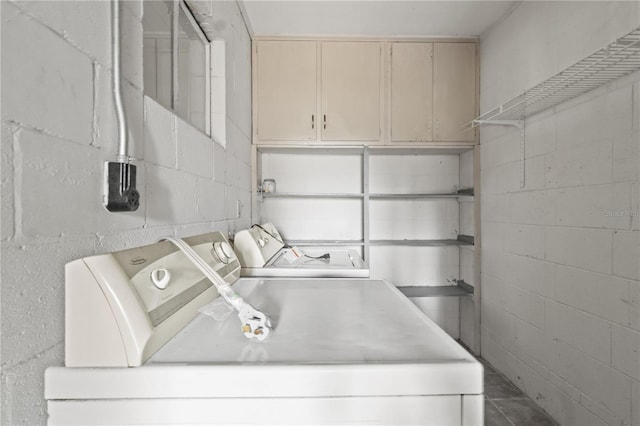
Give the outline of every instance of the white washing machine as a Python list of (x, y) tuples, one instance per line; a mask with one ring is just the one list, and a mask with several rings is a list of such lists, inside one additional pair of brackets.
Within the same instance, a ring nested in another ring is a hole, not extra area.
[(271, 330), (266, 340), (248, 339), (242, 323), (235, 315), (215, 318), (197, 311), (217, 296), (216, 287), (169, 242), (74, 261), (67, 265), (66, 290), (66, 367), (48, 367), (45, 374), (45, 389), (50, 425), (215, 424), (294, 425), (326, 424), (431, 425), (481, 425), (483, 421), (483, 370), (480, 364), (390, 284), (384, 281), (363, 279), (313, 279), (235, 278), (240, 268), (236, 258), (225, 249), (223, 235), (216, 233), (184, 239), (230, 285), (238, 296), (271, 318)]
[(360, 278), (369, 278), (369, 267), (363, 260), (359, 253), (354, 250), (333, 248), (329, 250), (313, 249), (303, 249), (287, 245), (274, 225), (270, 223), (255, 225), (248, 229), (237, 232), (234, 239), (234, 249), (242, 266), (241, 277), (273, 277)]

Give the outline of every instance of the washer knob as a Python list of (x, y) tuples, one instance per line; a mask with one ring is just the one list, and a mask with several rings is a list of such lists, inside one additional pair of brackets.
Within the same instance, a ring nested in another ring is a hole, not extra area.
[(216, 257), (224, 264), (228, 264), (234, 256), (234, 252), (230, 245), (225, 241), (221, 241), (223, 242), (218, 242), (214, 243), (214, 252)]
[(150, 275), (152, 283), (160, 290), (164, 290), (170, 282), (171, 275), (167, 269), (159, 268), (161, 269), (156, 269), (152, 271)]

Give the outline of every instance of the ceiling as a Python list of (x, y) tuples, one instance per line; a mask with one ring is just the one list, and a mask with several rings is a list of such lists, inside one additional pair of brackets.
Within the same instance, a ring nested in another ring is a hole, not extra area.
[(439, 36), (476, 37), (480, 35), (510, 12), (519, 2), (514, 0), (494, 1), (480, 1), (374, 0), (345, 1), (329, 0), (320, 1), (314, 0), (283, 1), (279, 0), (240, 0), (254, 36), (277, 35), (313, 35), (332, 36), (336, 35), (363, 36)]

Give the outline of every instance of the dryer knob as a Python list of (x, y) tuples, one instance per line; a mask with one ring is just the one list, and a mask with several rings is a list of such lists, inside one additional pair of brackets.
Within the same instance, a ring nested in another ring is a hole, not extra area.
[(228, 264), (234, 256), (234, 252), (230, 245), (225, 241), (219, 242), (214, 243), (214, 252), (216, 257), (224, 264)]

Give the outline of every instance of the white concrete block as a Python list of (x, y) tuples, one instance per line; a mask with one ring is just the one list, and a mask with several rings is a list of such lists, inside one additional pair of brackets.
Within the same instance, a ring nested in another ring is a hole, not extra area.
[(640, 280), (640, 231), (622, 231), (618, 230), (613, 232), (613, 274), (619, 276), (636, 280)]
[(170, 168), (175, 168), (177, 165), (177, 140), (176, 117), (174, 113), (166, 109), (157, 102), (148, 96), (144, 96), (144, 145), (145, 161)]
[(409, 298), (416, 306), (454, 339), (459, 339), (459, 307), (457, 298), (443, 297), (430, 297), (426, 298)]
[(224, 185), (211, 180), (198, 178), (197, 181), (197, 192), (196, 199), (199, 217), (203, 221), (219, 221), (225, 219), (224, 210), (224, 199), (225, 201)]
[(529, 191), (509, 194), (505, 199), (503, 207), (504, 209), (504, 217), (506, 222), (533, 225), (551, 225), (556, 223), (556, 194), (552, 191)]
[(547, 300), (545, 306), (545, 317), (544, 328), (548, 336), (554, 339), (558, 339), (571, 345), (607, 364), (611, 364), (611, 343), (612, 339), (611, 324), (607, 321), (564, 305)]
[[(113, 94), (112, 75), (110, 70), (96, 64), (94, 68), (95, 95), (95, 104), (93, 144), (109, 152), (112, 156), (116, 156), (118, 152), (118, 125)], [(122, 95), (128, 131), (128, 138), (129, 156), (136, 159), (142, 159), (144, 155), (144, 110), (143, 95), (140, 89), (136, 88), (127, 82), (122, 85)]]
[(578, 149), (583, 149), (589, 146), (598, 145), (604, 141), (618, 138), (629, 134), (632, 126), (632, 95), (631, 87), (625, 87), (604, 94), (596, 93), (589, 93), (584, 95), (561, 108), (557, 116), (557, 134), (558, 150), (562, 151)]
[(513, 352), (522, 358), (527, 358), (529, 357), (546, 368), (551, 369), (555, 369), (557, 360), (555, 342), (552, 337), (543, 330), (529, 323), (518, 318), (513, 318), (514, 323), (515, 337), (513, 344)]
[[(633, 105), (640, 105), (640, 81), (636, 81), (633, 88)], [(632, 131), (637, 132), (640, 128), (640, 119), (637, 114), (633, 114), (633, 122)], [(640, 15), (640, 6), (638, 9), (638, 15)]]
[(545, 327), (545, 299), (531, 293), (524, 291), (517, 287), (505, 285), (504, 289), (506, 302), (505, 309), (517, 317), (541, 329)]
[(3, 368), (3, 396), (0, 408), (2, 412), (2, 422), (9, 425), (20, 424), (30, 425), (43, 424), (47, 418), (47, 407), (44, 397), (44, 372), (47, 367), (54, 365), (62, 365), (64, 358), (64, 344), (60, 342), (51, 347), (29, 358), (14, 368)]
[(198, 213), (196, 195), (197, 197), (196, 176), (181, 171), (153, 165), (146, 165), (146, 177), (148, 184), (146, 192), (147, 202), (147, 226), (161, 226), (169, 224), (181, 224), (197, 222), (200, 220)]
[(550, 415), (561, 424), (575, 425), (607, 426), (606, 422), (592, 413), (579, 403), (579, 395), (576, 400), (559, 388), (550, 384), (547, 388), (545, 395), (543, 406)]
[(251, 192), (243, 189), (239, 189), (238, 193), (240, 202), (241, 202), (240, 209), (240, 218), (237, 220), (241, 221), (242, 220), (251, 221)]
[(16, 4), (74, 46), (105, 67), (111, 68), (111, 47), (110, 42), (111, 20), (111, 7), (109, 2), (95, 1), (62, 1), (58, 2), (44, 1), (18, 1)]
[(556, 135), (557, 127), (557, 116), (550, 111), (546, 111), (529, 118), (525, 123), (525, 158), (530, 159), (550, 153), (555, 151), (557, 147), (557, 139)]
[[(238, 219), (238, 189), (234, 186), (226, 185), (225, 190), (225, 220), (233, 220)], [(281, 225), (279, 223), (276, 225), (281, 232), (282, 233)], [(266, 221), (274, 221), (270, 219)]]
[(524, 164), (525, 170), (525, 190), (539, 190), (544, 189), (546, 182), (546, 160), (543, 154), (539, 156), (526, 159)]
[(225, 168), (226, 173), (225, 174), (225, 182), (228, 186), (232, 186), (237, 188), (238, 180), (238, 159), (233, 155), (231, 155), (227, 147), (225, 159), (226, 163)]
[(601, 362), (563, 342), (559, 340), (558, 345), (559, 361), (558, 374), (581, 391), (596, 404), (615, 416), (622, 422), (631, 423), (631, 379), (609, 366)]
[(22, 14), (10, 2), (2, 2), (2, 63), (12, 65), (3, 67), (2, 78), (2, 119), (18, 122), (82, 144), (90, 145), (92, 138), (93, 86), (93, 73), (91, 60), (64, 40), (51, 34), (50, 30)]
[(545, 231), (546, 253), (546, 259), (553, 262), (568, 266), (572, 266), (597, 272), (608, 273), (612, 272), (612, 261), (611, 254), (613, 247), (613, 242), (612, 231), (595, 229), (579, 228), (549, 227)]
[(0, 226), (0, 237), (3, 242), (15, 236), (15, 222), (14, 217), (15, 213), (14, 198), (14, 170), (13, 163), (14, 159), (13, 150), (13, 144), (14, 134), (18, 131), (17, 127), (6, 122), (2, 122), (2, 148), (0, 152), (0, 209), (1, 213)]
[(480, 145), (481, 155), (481, 162), (482, 168), (491, 168), (496, 167), (519, 160), (521, 151), (520, 146), (520, 131), (514, 127), (508, 127), (508, 132), (499, 138), (484, 143)]
[(509, 193), (520, 192), (522, 189), (522, 164), (519, 160), (514, 162), (508, 163), (501, 166), (500, 179), (501, 186), (499, 192), (504, 193)]
[(631, 424), (640, 424), (640, 383), (635, 381), (632, 384), (632, 394), (631, 398), (632, 402), (632, 419)]
[(209, 137), (178, 117), (177, 120), (177, 168), (186, 172), (194, 174), (207, 179), (213, 179), (214, 172), (213, 147), (214, 143)]
[(94, 254), (95, 236), (89, 236), (78, 238), (67, 236), (58, 238), (32, 240), (25, 244), (2, 244), (2, 279), (11, 285), (3, 285), (2, 304), (3, 326), (2, 335), (2, 355), (3, 369), (14, 367), (64, 340), (64, 265), (73, 260)]
[(611, 185), (581, 186), (580, 187), (564, 188), (557, 190), (557, 225), (566, 226), (592, 228), (621, 229), (628, 229), (630, 225), (630, 216), (619, 213), (630, 211), (630, 186), (626, 184)]
[(546, 156), (546, 186), (551, 187), (560, 187), (586, 185), (593, 185), (611, 183), (612, 179), (612, 139), (599, 141), (598, 143), (575, 147), (574, 149), (552, 153)]
[(507, 224), (504, 229), (503, 239), (504, 243), (504, 250), (511, 253), (543, 259), (545, 255), (545, 235), (543, 226), (534, 226), (514, 224)]
[(632, 185), (631, 206), (631, 222), (632, 220), (631, 229), (634, 230), (640, 230), (640, 183), (636, 183)]
[(482, 194), (497, 194), (502, 192), (502, 172), (500, 167), (486, 168), (482, 167), (480, 175), (481, 181), (481, 188)]
[(482, 272), (482, 299), (494, 307), (499, 307), (504, 310), (507, 299), (506, 289), (505, 291), (506, 284), (499, 278)]
[(508, 195), (482, 192), (482, 200), (480, 208), (481, 210), (481, 220), (484, 227), (484, 223), (501, 223), (506, 221), (508, 213), (510, 215), (510, 210), (507, 205), (507, 198), (511, 195)]
[(640, 332), (617, 326), (613, 326), (612, 359), (612, 363), (613, 367), (631, 377), (637, 381), (640, 381)]
[(242, 190), (251, 191), (251, 166), (245, 162), (239, 161), (238, 164), (238, 180), (237, 184), (238, 188)]
[(631, 289), (632, 283), (631, 281), (604, 274), (558, 265), (556, 269), (556, 293), (557, 301), (605, 319), (625, 326), (630, 324)]
[(481, 224), (482, 234), (482, 250), (490, 250), (503, 251), (503, 235), (504, 229), (508, 226), (507, 224), (490, 222), (484, 222)]
[[(84, 146), (54, 138), (40, 133), (25, 130), (19, 133), (17, 152), (21, 161), (16, 172), (21, 178), (20, 197), (15, 203), (20, 206), (22, 227), (22, 231), (25, 236), (52, 236), (86, 234), (117, 229), (131, 229), (144, 225), (145, 199), (141, 197), (141, 207), (135, 212), (128, 212), (115, 215), (107, 211), (102, 204), (103, 190), (104, 152), (98, 149)], [(137, 188), (144, 195), (144, 165), (140, 163), (137, 167)]]
[(550, 16), (554, 17), (553, 25), (557, 28), (558, 44), (558, 54), (560, 69), (567, 67), (607, 45), (617, 38), (638, 26), (637, 5), (632, 2), (595, 2), (585, 4), (584, 7), (560, 3), (555, 6), (555, 14)]
[(613, 182), (619, 182), (636, 181), (640, 180), (640, 134), (637, 130), (633, 133), (614, 139), (613, 146)]
[(553, 297), (555, 290), (555, 265), (551, 263), (524, 256), (509, 254), (504, 254), (495, 260), (499, 264), (500, 275), (507, 283), (528, 292), (544, 297), (549, 298)]

